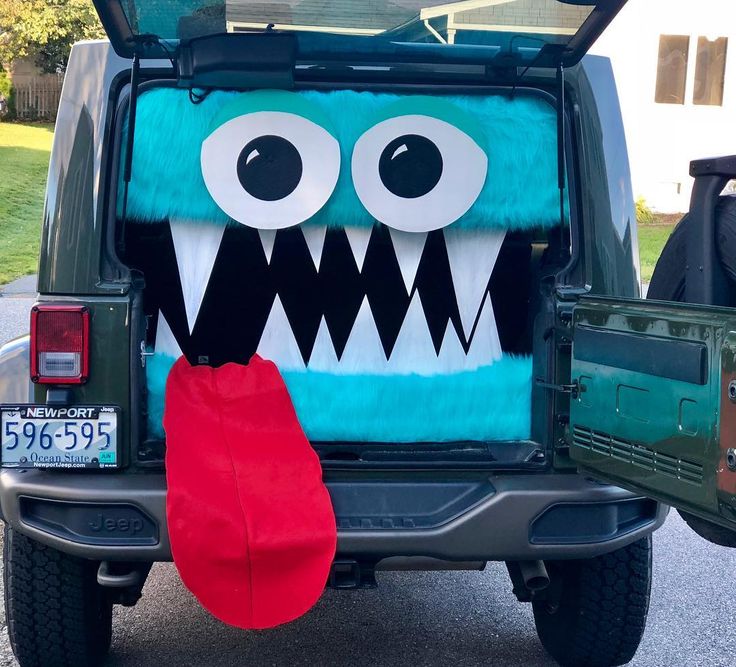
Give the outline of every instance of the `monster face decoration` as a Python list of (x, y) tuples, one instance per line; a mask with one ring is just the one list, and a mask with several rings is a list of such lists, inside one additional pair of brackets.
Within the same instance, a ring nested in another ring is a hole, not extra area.
[[(171, 262), (156, 256), (155, 267), (141, 265), (152, 285), (158, 273), (178, 274), (181, 297), (151, 301), (159, 310), (157, 356), (149, 366), (151, 429), (157, 430), (162, 380), (180, 348), (192, 363), (247, 362), (253, 353), (274, 361), (285, 379), (301, 425), (312, 440), (350, 440), (391, 442), (522, 439), (529, 437), (531, 360), (514, 342), (519, 317), (526, 318), (527, 294), (513, 287), (524, 284), (526, 267), (501, 250), (506, 236), (559, 223), (553, 108), (536, 98), (403, 96), (345, 91), (292, 93), (279, 91), (215, 92), (195, 106), (181, 90), (155, 89), (141, 96), (128, 210), (132, 221), (158, 223), (170, 229)], [(506, 256), (504, 274), (498, 278), (499, 254)], [(138, 174), (154, 172), (157, 178), (138, 179)], [(138, 224), (132, 234), (149, 234)]]
[(336, 521), (317, 456), (309, 441), (425, 442), (528, 438), (530, 417), (531, 360), (520, 338), (527, 327), (529, 243), (506, 243), (517, 231), (556, 224), (557, 200), (554, 157), (554, 113), (541, 101), (525, 99), (400, 96), (350, 92), (214, 92), (195, 105), (182, 90), (155, 89), (141, 96), (128, 209), (132, 224), (127, 226), (128, 260), (146, 276), (146, 310), (155, 326), (155, 355), (147, 362), (149, 435), (161, 434), (161, 413), (166, 430), (167, 518), (173, 557), (184, 583), (215, 616), (240, 627), (268, 627), (294, 619), (312, 606), (324, 588), (337, 546)]

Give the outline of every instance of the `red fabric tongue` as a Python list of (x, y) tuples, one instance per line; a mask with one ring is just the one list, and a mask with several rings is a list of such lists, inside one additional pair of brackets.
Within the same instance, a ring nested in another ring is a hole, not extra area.
[(267, 628), (293, 620), (310, 609), (323, 592), (336, 548), (335, 517), (317, 456), (303, 433), (281, 375), (274, 364), (255, 355), (248, 366), (230, 364), (217, 368), (190, 365), (181, 357), (172, 368), (167, 383), (164, 422), (167, 439), (166, 465), (168, 486), (167, 503), (168, 528), (174, 560), (183, 582), (207, 610), (226, 623), (243, 628)]

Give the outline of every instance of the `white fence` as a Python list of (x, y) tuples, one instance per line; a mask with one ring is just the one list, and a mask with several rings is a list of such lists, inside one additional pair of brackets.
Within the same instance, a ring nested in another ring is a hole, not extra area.
[(62, 77), (55, 78), (51, 77), (36, 77), (25, 83), (14, 86), (14, 97), (16, 117), (21, 120), (55, 120), (61, 95)]

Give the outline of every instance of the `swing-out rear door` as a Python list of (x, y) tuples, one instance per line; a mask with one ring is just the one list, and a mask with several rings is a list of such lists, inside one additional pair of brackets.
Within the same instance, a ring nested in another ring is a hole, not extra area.
[(736, 530), (736, 450), (736, 385), (736, 313), (734, 309), (628, 300), (582, 298), (574, 310), (572, 380), (578, 387), (571, 402), (569, 440), (571, 454), (583, 472), (652, 497)]

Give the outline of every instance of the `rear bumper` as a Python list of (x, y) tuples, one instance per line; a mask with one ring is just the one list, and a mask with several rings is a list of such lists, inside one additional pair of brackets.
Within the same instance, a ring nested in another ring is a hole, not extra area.
[[(601, 484), (574, 474), (530, 474), (526, 475), (488, 475), (469, 480), (461, 477), (412, 481), (401, 479), (327, 481), (338, 522), (338, 553), (339, 557), (375, 561), (394, 556), (425, 556), (450, 561), (559, 559), (592, 557), (623, 547), (658, 528), (665, 520), (667, 508), (616, 487)], [(172, 560), (166, 525), (166, 476), (159, 474), (117, 475), (55, 473), (35, 470), (3, 470), (0, 474), (0, 506), (6, 523), (40, 542), (69, 553), (96, 560), (161, 561)]]

